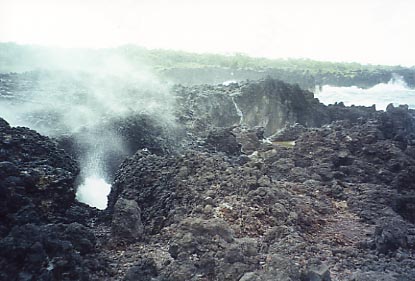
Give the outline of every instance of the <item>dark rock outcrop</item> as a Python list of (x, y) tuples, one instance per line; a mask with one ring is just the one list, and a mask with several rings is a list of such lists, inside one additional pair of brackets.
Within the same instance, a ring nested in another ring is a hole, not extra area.
[(408, 248), (408, 242), (407, 240), (408, 236), (408, 230), (405, 222), (396, 218), (388, 219), (389, 218), (384, 218), (377, 223), (374, 235), (374, 242), (377, 250), (381, 253), (387, 253), (391, 251), (395, 251), (400, 248)]
[(111, 223), (112, 227), (112, 232), (113, 236), (117, 239), (123, 240), (123, 239), (132, 241), (141, 239), (141, 235), (143, 234), (143, 225), (141, 221), (141, 211), (136, 202), (136, 201), (119, 198), (114, 206), (114, 210)]
[(265, 127), (265, 135), (269, 135), (283, 128), (287, 124), (293, 124), (297, 123), (308, 126), (313, 127), (319, 126), (330, 121), (324, 111), (324, 106), (316, 100), (311, 92), (301, 90), (298, 86), (294, 86), (280, 81), (268, 78), (262, 82), (250, 84), (241, 89), (241, 93), (235, 96), (235, 100), (243, 114), (243, 123), (250, 127), (261, 126)]
[(87, 257), (95, 252), (96, 239), (92, 231), (81, 223), (85, 224), (89, 217), (96, 216), (96, 211), (83, 204), (75, 202), (75, 190), (74, 183), (79, 170), (77, 163), (63, 151), (58, 149), (55, 143), (48, 138), (26, 128), (12, 128), (4, 120), (0, 118), (0, 191), (1, 195), (0, 212), (0, 280), (88, 280), (90, 264)]
[[(147, 244), (163, 253), (153, 275), (162, 280), (196, 280), (200, 278), (210, 280), (270, 280), (276, 276), (283, 280), (350, 280), (387, 269), (399, 280), (411, 280), (415, 275), (410, 258), (414, 249), (415, 229), (408, 211), (411, 207), (406, 198), (411, 198), (415, 187), (409, 179), (414, 178), (415, 156), (413, 152), (413, 130), (410, 111), (405, 106), (374, 113), (369, 107), (367, 116), (334, 122), (319, 128), (302, 127), (294, 134), (287, 134), (287, 138), (295, 135), (296, 143), (287, 147), (276, 142), (250, 146), (256, 150), (243, 162), (237, 156), (217, 150), (207, 151), (202, 147), (198, 150), (176, 155), (157, 155), (141, 151), (123, 163), (117, 174), (110, 197), (108, 213), (114, 213), (114, 203), (121, 198), (135, 201), (141, 209)], [(261, 130), (252, 130), (249, 134), (254, 134), (253, 143), (262, 138)], [(233, 127), (234, 137), (238, 140), (245, 129)], [(143, 251), (138, 254), (148, 259), (154, 257), (148, 252)], [(350, 108), (353, 117), (356, 108)], [(350, 276), (345, 269), (356, 274)]]
[(355, 123), (360, 119), (364, 120), (375, 117), (378, 113), (374, 107), (355, 106), (345, 107), (343, 103), (326, 106), (320, 103), (314, 96), (312, 92), (306, 91), (295, 85), (291, 85), (268, 77), (262, 81), (233, 83), (229, 85), (205, 85), (189, 87), (177, 86), (175, 92), (178, 98), (178, 122), (184, 125), (187, 131), (204, 138), (209, 131), (218, 127), (223, 127), (227, 128), (242, 125), (248, 128), (263, 127), (265, 137), (270, 136), (287, 127), (297, 124), (307, 127), (318, 127), (336, 120), (348, 120)]
[(153, 278), (156, 278), (158, 274), (157, 269), (155, 263), (152, 259), (144, 259), (142, 260), (141, 260), (128, 270), (124, 279), (124, 281), (151, 281), (155, 279)]
[(241, 145), (238, 141), (236, 135), (232, 132), (232, 128), (219, 128), (209, 131), (209, 132), (205, 142), (206, 147), (211, 150), (224, 152), (229, 155), (238, 156), (241, 154)]
[(260, 149), (261, 146), (264, 141), (264, 128), (262, 127), (256, 127), (252, 128), (240, 127), (240, 126), (233, 129), (233, 133), (235, 134), (236, 138), (241, 147), (240, 149), (242, 153), (246, 154), (247, 155), (251, 154)]
[(268, 78), (259, 82), (246, 82), (238, 84), (210, 86), (178, 87), (175, 90), (179, 98), (178, 102), (181, 107), (179, 121), (189, 129), (202, 135), (212, 127), (230, 127), (236, 125), (245, 125), (251, 128), (259, 126), (264, 128), (264, 132), (267, 137), (289, 124), (298, 123), (309, 126), (318, 126), (331, 121), (323, 105), (314, 98), (312, 93), (301, 89), (297, 86), (290, 85), (278, 80)]
[(271, 142), (280, 141), (294, 141), (300, 137), (307, 129), (303, 125), (296, 123), (293, 125), (289, 125), (274, 134), (269, 138)]
[(76, 223), (70, 224), (52, 224), (39, 226), (34, 224), (26, 224), (21, 226), (17, 226), (12, 229), (8, 236), (0, 241), (0, 278), (3, 280), (88, 280), (88, 270), (83, 260), (83, 256), (92, 253), (95, 248), (95, 238), (93, 233), (84, 226)]
[(1, 118), (0, 137), (0, 184), (2, 196), (0, 213), (3, 236), (12, 226), (35, 222), (48, 222), (59, 221), (66, 211), (75, 201), (75, 192), (74, 183), (79, 170), (76, 162), (69, 157), (64, 151), (58, 149), (55, 144), (48, 138), (40, 135), (34, 131), (22, 127), (12, 128)]

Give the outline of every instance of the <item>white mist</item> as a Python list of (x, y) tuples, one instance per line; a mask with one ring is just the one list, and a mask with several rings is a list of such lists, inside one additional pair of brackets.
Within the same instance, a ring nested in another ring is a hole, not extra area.
[(35, 130), (42, 134), (58, 138), (63, 135), (73, 136), (73, 140), (79, 150), (79, 162), (81, 171), (79, 177), (76, 197), (79, 201), (100, 209), (105, 209), (107, 204), (107, 196), (111, 187), (109, 183), (113, 171), (108, 171), (113, 159), (121, 159), (128, 156), (128, 150), (124, 145), (123, 139), (117, 132), (117, 128), (108, 126), (114, 120), (119, 120), (140, 114), (145, 114), (155, 118), (168, 126), (173, 126), (174, 120), (173, 114), (175, 103), (174, 96), (170, 94), (170, 86), (160, 81), (157, 75), (153, 74), (150, 68), (141, 63), (131, 64), (128, 59), (122, 56), (106, 56), (101, 59), (81, 60), (82, 56), (71, 56), (69, 50), (67, 57), (64, 52), (61, 60), (59, 56), (51, 54), (51, 58), (45, 66), (48, 71), (40, 72), (33, 76), (29, 73), (27, 78), (18, 79), (12, 91), (13, 100), (0, 100), (0, 114), (13, 126), (25, 126)]
[(107, 183), (104, 179), (97, 175), (90, 175), (84, 179), (82, 183), (78, 187), (76, 195), (76, 199), (79, 201), (102, 210), (107, 207), (107, 196), (110, 192), (111, 188), (111, 185)]

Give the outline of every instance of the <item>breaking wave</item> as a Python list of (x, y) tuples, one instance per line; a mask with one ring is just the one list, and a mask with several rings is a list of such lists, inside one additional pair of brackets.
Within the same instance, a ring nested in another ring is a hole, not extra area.
[(367, 89), (363, 89), (355, 86), (349, 87), (339, 87), (324, 85), (321, 90), (316, 90), (315, 95), (318, 99), (325, 104), (332, 104), (336, 102), (342, 102), (347, 106), (354, 105), (371, 106), (375, 103), (377, 110), (385, 110), (388, 104), (393, 103), (395, 106), (401, 104), (406, 104), (411, 108), (415, 108), (415, 89), (410, 89), (401, 76), (395, 76), (387, 83), (381, 83)]

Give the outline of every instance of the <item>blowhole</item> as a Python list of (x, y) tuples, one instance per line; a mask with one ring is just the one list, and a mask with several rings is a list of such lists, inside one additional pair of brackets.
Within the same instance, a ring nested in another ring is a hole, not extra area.
[(88, 175), (80, 179), (77, 187), (76, 198), (78, 201), (86, 204), (92, 207), (102, 210), (106, 209), (108, 201), (107, 197), (111, 190), (111, 184), (109, 184), (105, 178), (97, 175)]

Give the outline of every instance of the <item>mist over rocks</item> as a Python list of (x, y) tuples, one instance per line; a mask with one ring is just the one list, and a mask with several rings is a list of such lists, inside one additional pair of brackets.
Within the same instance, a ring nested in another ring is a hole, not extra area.
[[(414, 216), (415, 140), (414, 111), (405, 106), (388, 106), (387, 111), (376, 111), (375, 107), (347, 107), (340, 103), (328, 106), (321, 104), (310, 92), (278, 80), (268, 79), (221, 85), (175, 86), (172, 91), (175, 102), (173, 123), (164, 122), (153, 115), (137, 114), (109, 118), (95, 126), (60, 136), (54, 141), (26, 128), (11, 128), (5, 120), (0, 120), (1, 144), (1, 187), (6, 199), (2, 208), (2, 225), (0, 245), (2, 274), (6, 279), (49, 280), (273, 280), (360, 280), (364, 278), (391, 278), (397, 280), (414, 280), (415, 235)], [(83, 137), (96, 142), (100, 155), (105, 171), (113, 177), (107, 210), (99, 211), (75, 200), (76, 177), (85, 163), (79, 162), (88, 151), (89, 142), (83, 143)], [(27, 168), (44, 173), (43, 179), (20, 186), (18, 176)], [(122, 142), (122, 153), (113, 153), (104, 147), (108, 142), (115, 148)], [(36, 188), (45, 189), (44, 193), (31, 192)], [(118, 143), (110, 138), (113, 133)]]
[[(156, 154), (161, 154), (168, 153), (177, 148), (178, 144), (177, 139), (181, 137), (181, 133), (179, 129), (175, 131), (175, 126), (170, 127), (154, 117), (146, 114), (137, 114), (122, 118), (112, 118), (99, 125), (91, 127), (87, 127), (75, 133), (60, 135), (55, 138), (59, 148), (62, 148), (74, 158), (79, 160), (81, 165), (90, 164), (94, 165), (94, 163), (88, 163), (88, 157), (94, 157), (89, 154), (95, 153), (95, 160), (101, 167), (102, 176), (111, 181), (118, 167), (125, 158), (133, 154), (140, 149), (144, 149)], [(87, 173), (92, 171), (96, 167), (85, 167), (84, 172)]]
[[(161, 153), (165, 150), (170, 150), (175, 142), (169, 140), (178, 134), (170, 132), (175, 129), (173, 110), (175, 103), (174, 98), (170, 93), (168, 83), (162, 82), (149, 71), (144, 65), (134, 66), (118, 56), (110, 56), (95, 64), (79, 69), (74, 66), (57, 70), (39, 70), (18, 74), (14, 73), (2, 75), (0, 79), (0, 109), (2, 116), (14, 125), (29, 127), (51, 137), (58, 139), (59, 147), (63, 148), (80, 163), (80, 172), (76, 182), (78, 186), (77, 199), (102, 209), (106, 207), (106, 194), (100, 194), (98, 189), (109, 189), (115, 171), (124, 158), (132, 154), (138, 149), (149, 149), (154, 152)], [(91, 191), (94, 187), (98, 191)]]

